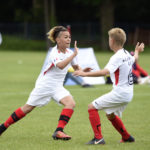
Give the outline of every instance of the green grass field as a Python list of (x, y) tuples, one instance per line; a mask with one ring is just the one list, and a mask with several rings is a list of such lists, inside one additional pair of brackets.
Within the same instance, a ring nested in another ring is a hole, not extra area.
[[(93, 135), (91, 127), (88, 118), (87, 105), (93, 100), (103, 94), (111, 90), (111, 85), (97, 85), (92, 88), (83, 88), (79, 86), (65, 86), (72, 94), (76, 102), (76, 106), (74, 114), (69, 123), (65, 128), (65, 132), (72, 136), (72, 140), (68, 141), (54, 141), (51, 137), (57, 125), (57, 123), (62, 107), (57, 105), (56, 103), (52, 101), (47, 105), (45, 107), (37, 108), (22, 120), (15, 124), (10, 127), (0, 138), (0, 150), (95, 150), (99, 149), (108, 150), (150, 150), (150, 116), (149, 118), (150, 110), (150, 85), (135, 85), (134, 92), (134, 97), (132, 102), (128, 106), (126, 110), (124, 111), (122, 119), (126, 126), (128, 130), (135, 138), (137, 142), (133, 143), (119, 144), (120, 136), (114, 129), (111, 124), (106, 118), (104, 112), (100, 111), (99, 113), (101, 117), (102, 128), (102, 132), (106, 141), (106, 145), (87, 146), (85, 143), (92, 139)], [(15, 109), (25, 104), (37, 78), (42, 66), (46, 53), (42, 52), (24, 52), (0, 51), (0, 123), (3, 123)], [(95, 53), (101, 68), (105, 65), (112, 53)], [(140, 63), (150, 74), (150, 64), (149, 60), (150, 54), (148, 53), (145, 54), (143, 53), (140, 58)]]

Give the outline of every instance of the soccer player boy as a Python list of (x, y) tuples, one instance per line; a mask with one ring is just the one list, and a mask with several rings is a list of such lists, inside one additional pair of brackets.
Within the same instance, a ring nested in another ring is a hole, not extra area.
[(119, 116), (120, 116), (127, 105), (132, 99), (133, 95), (133, 85), (132, 70), (132, 66), (134, 62), (138, 60), (138, 56), (140, 51), (141, 53), (144, 49), (144, 45), (143, 43), (139, 44), (138, 42), (135, 48), (135, 55), (131, 56), (129, 52), (123, 48), (124, 44), (126, 41), (126, 35), (123, 29), (119, 28), (113, 28), (108, 32), (109, 36), (109, 46), (111, 50), (113, 50), (115, 54), (111, 57), (108, 63), (103, 70), (93, 72), (75, 71), (74, 75), (81, 76), (95, 77), (100, 76), (104, 76), (110, 74), (111, 79), (113, 83), (113, 88), (111, 92), (107, 93), (96, 99), (90, 104), (88, 106), (89, 119), (94, 133), (94, 138), (86, 144), (105, 144), (105, 143), (101, 130), (101, 126), (100, 117), (98, 113), (98, 110), (104, 110), (108, 119), (112, 124), (117, 131), (121, 134), (122, 138), (120, 142), (134, 142), (135, 140), (128, 132)]
[[(48, 33), (48, 37), (52, 42), (56, 43), (56, 46), (52, 48), (50, 55), (48, 59), (48, 63), (46, 67), (41, 73), (38, 78), (36, 82), (35, 87), (32, 91), (29, 97), (27, 102), (24, 106), (20, 107), (12, 113), (8, 119), (2, 124), (0, 126), (0, 135), (12, 124), (16, 122), (26, 116), (26, 114), (30, 113), (35, 107), (39, 106), (43, 106), (47, 104), (51, 99), (52, 98), (58, 103), (62, 104), (64, 107), (60, 115), (57, 127), (53, 135), (53, 139), (57, 139), (68, 140), (72, 137), (68, 135), (63, 132), (65, 126), (66, 126), (70, 119), (74, 111), (75, 103), (75, 102), (72, 96), (68, 90), (63, 87), (63, 85), (64, 79), (67, 73), (70, 66), (71, 66), (76, 70), (81, 69), (78, 65), (76, 61), (75, 57), (78, 53), (78, 50), (76, 40), (75, 43), (75, 49), (73, 53), (73, 51), (69, 49), (71, 41), (71, 37), (70, 34), (66, 28), (62, 26), (56, 26), (51, 29)], [(83, 71), (88, 71), (88, 68)]]

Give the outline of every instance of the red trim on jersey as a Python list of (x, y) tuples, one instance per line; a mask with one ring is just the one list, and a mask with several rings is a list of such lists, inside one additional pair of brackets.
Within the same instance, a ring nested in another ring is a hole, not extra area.
[(53, 62), (50, 67), (44, 72), (44, 76), (54, 65)]
[(115, 85), (117, 85), (119, 80), (119, 67), (115, 72)]

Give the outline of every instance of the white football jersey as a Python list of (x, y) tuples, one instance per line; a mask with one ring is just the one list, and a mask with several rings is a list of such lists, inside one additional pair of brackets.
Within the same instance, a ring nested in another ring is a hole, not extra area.
[(73, 51), (69, 49), (67, 49), (66, 53), (63, 53), (57, 49), (57, 46), (56, 46), (54, 47), (53, 47), (49, 55), (47, 64), (45, 68), (43, 69), (36, 82), (35, 88), (36, 87), (40, 88), (43, 87), (45, 88), (50, 87), (52, 89), (57, 88), (55, 87), (63, 86), (64, 79), (67, 73), (68, 69), (70, 66), (71, 65), (76, 65), (77, 63), (75, 58), (73, 59), (71, 63), (67, 65), (64, 69), (60, 69), (55, 65), (58, 63), (64, 60), (69, 57), (69, 56), (73, 54)]
[(117, 92), (122, 92), (124, 91), (126, 93), (132, 93), (133, 91), (133, 83), (132, 70), (132, 66), (135, 60), (136, 59), (132, 56), (130, 54), (127, 50), (123, 49), (120, 49), (111, 57), (108, 63), (105, 67), (105, 68), (109, 70), (111, 79), (113, 83), (114, 90), (117, 90)]

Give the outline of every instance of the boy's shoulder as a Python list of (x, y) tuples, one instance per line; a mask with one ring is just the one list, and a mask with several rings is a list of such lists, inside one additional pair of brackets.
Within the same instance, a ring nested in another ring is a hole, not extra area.
[(125, 50), (121, 49), (119, 50), (115, 53), (112, 55), (110, 59), (116, 61), (121, 61), (123, 59), (124, 55), (124, 51)]
[(119, 57), (123, 57), (125, 55), (130, 55), (129, 51), (123, 48), (123, 49), (118, 50), (115, 54)]

